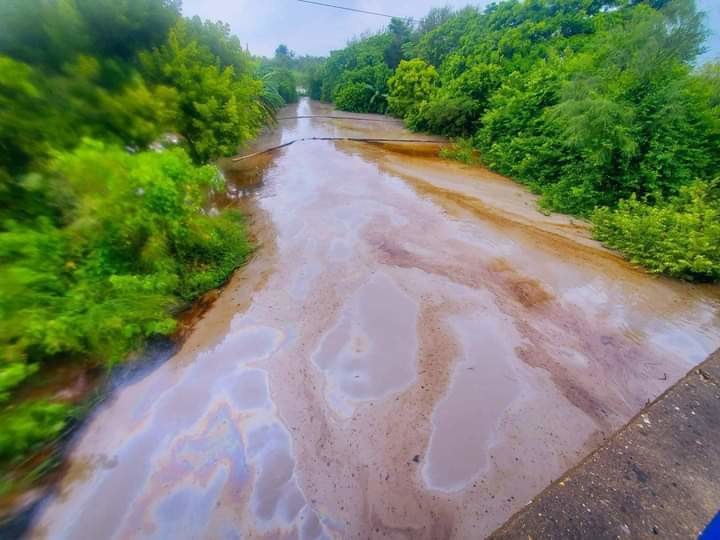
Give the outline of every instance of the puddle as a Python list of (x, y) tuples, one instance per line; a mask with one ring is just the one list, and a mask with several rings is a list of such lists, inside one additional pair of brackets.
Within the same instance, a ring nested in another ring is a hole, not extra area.
[(337, 413), (351, 417), (355, 405), (365, 401), (386, 397), (407, 387), (415, 377), (417, 343), (416, 330), (418, 306), (384, 274), (376, 274), (357, 291), (342, 314), (336, 326), (329, 331), (321, 343), (319, 350), (313, 356), (313, 361), (326, 374), (328, 387), (326, 393), (328, 400)]
[(425, 484), (431, 489), (451, 492), (460, 490), (473, 482), (479, 473), (488, 467), (490, 452), (494, 444), (498, 427), (503, 416), (513, 400), (519, 398), (520, 388), (513, 364), (520, 364), (514, 353), (514, 349), (520, 341), (520, 336), (509, 331), (507, 327), (497, 324), (503, 317), (488, 298), (488, 310), (480, 317), (471, 315), (461, 319), (454, 317), (451, 321), (452, 327), (458, 335), (460, 354), (455, 363), (449, 389), (444, 397), (437, 404), (432, 419), (432, 433), (426, 461), (422, 471)]

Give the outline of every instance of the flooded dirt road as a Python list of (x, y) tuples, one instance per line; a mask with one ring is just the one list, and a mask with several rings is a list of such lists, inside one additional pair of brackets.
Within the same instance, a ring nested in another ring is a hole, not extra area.
[[(92, 418), (72, 449), (67, 475), (35, 521), (32, 538), (476, 538), (485, 536), (720, 344), (719, 290), (644, 275), (590, 239), (586, 225), (558, 215), (545, 216), (536, 211), (533, 197), (517, 184), (480, 168), (470, 168), (434, 157), (437, 145), (307, 141), (238, 163), (227, 172), (238, 204), (248, 209), (261, 246), (253, 260), (235, 276), (175, 356), (142, 379), (118, 391)], [(413, 137), (399, 123), (304, 118), (284, 121), (258, 145), (271, 145), (306, 136)], [(305, 100), (284, 115), (331, 114), (327, 106)]]

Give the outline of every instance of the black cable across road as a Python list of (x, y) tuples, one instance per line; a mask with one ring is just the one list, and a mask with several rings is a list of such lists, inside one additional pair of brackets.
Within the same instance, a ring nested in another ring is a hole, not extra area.
[(356, 142), (379, 143), (387, 142), (410, 143), (427, 143), (442, 144), (442, 141), (421, 139), (404, 139), (382, 138), (367, 138), (345, 137), (304, 137), (289, 141), (285, 143), (246, 155), (234, 157), (230, 160), (234, 162), (241, 161), (259, 155), (283, 148), (298, 142), (305, 141), (349, 141)]

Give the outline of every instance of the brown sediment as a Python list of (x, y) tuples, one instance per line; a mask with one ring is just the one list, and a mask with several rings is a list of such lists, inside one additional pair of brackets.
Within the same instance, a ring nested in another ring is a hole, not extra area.
[(346, 137), (339, 137), (327, 136), (317, 137), (313, 136), (294, 139), (252, 153), (235, 156), (230, 159), (234, 163), (240, 163), (247, 160), (265, 155), (272, 152), (286, 148), (293, 144), (301, 142), (320, 142), (329, 141), (358, 142), (370, 144), (391, 145), (397, 147), (401, 144), (408, 144), (414, 147), (406, 151), (407, 155), (420, 155), (424, 154), (413, 150), (421, 143), (428, 143), (433, 147), (437, 146), (437, 141), (431, 140), (412, 138), (384, 138)]
[[(329, 538), (482, 538), (679, 376), (696, 356), (720, 341), (719, 290), (649, 277), (591, 239), (585, 222), (536, 212), (534, 197), (515, 184), (488, 171), (443, 161), (411, 145), (317, 141), (296, 143), (266, 157), (243, 161), (250, 179), (246, 183), (229, 169), (230, 200), (246, 206), (260, 248), (195, 325), (180, 353), (143, 380), (121, 391), (80, 437), (72, 457), (76, 473), (101, 454), (117, 466), (100, 468), (73, 483), (71, 470), (61, 492), (41, 517), (34, 536), (84, 534), (122, 537), (156, 535)], [(302, 137), (364, 137), (382, 139), (410, 136), (394, 122), (355, 122), (347, 119), (295, 118), (257, 142), (278, 144)], [(333, 115), (330, 106), (304, 101), (287, 112), (291, 116)]]
[(485, 221), (504, 228), (511, 227), (536, 237), (547, 247), (553, 247), (559, 251), (572, 251), (574, 257), (584, 257), (595, 261), (603, 257), (618, 260), (622, 259), (618, 254), (604, 248), (598, 244), (589, 245), (583, 242), (577, 242), (578, 231), (584, 236), (588, 230), (587, 225), (579, 221), (571, 224), (554, 224), (550, 227), (545, 228), (539, 225), (536, 219), (528, 221), (527, 216), (500, 211), (485, 203), (480, 199), (448, 189), (442, 188), (416, 178), (410, 177), (412, 184), (420, 193), (431, 196), (445, 206), (472, 212)]
[[(528, 344), (517, 347), (518, 356), (530, 366), (543, 368), (550, 373), (557, 386), (571, 403), (596, 420), (599, 429), (607, 430), (643, 403), (643, 398), (636, 395), (636, 388), (627, 386), (629, 381), (642, 380), (646, 364), (657, 360), (659, 353), (645, 350), (615, 330), (607, 327), (601, 322), (590, 322), (578, 309), (552, 301), (552, 296), (535, 280), (519, 276), (503, 262), (493, 258), (486, 267), (481, 260), (473, 260), (459, 253), (449, 260), (438, 261), (419, 257), (395, 244), (393, 240), (377, 232), (372, 232), (369, 239), (378, 251), (382, 261), (386, 264), (419, 269), (429, 273), (443, 276), (452, 281), (473, 288), (489, 288), (496, 297), (506, 299), (497, 307), (515, 320), (515, 326), (526, 339)], [(546, 346), (567, 342), (562, 334), (573, 336), (575, 350), (586, 358), (589, 365), (575, 366), (559, 359)], [(536, 320), (524, 314), (525, 309), (543, 310)], [(613, 387), (609, 389), (601, 386), (601, 382), (613, 382)]]
[(437, 158), (441, 149), (445, 143), (441, 141), (435, 141), (432, 143), (419, 144), (410, 142), (406, 143), (388, 142), (370, 142), (368, 144), (380, 147), (382, 150), (401, 155), (416, 157)]

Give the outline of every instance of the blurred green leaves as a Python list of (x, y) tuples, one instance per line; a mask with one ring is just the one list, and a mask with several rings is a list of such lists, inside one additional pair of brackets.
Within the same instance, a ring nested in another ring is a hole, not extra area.
[[(69, 417), (71, 405), (54, 397), (29, 396), (44, 370), (68, 361), (107, 366), (122, 360), (152, 336), (172, 334), (177, 310), (205, 291), (221, 284), (251, 251), (242, 217), (232, 211), (209, 212), (211, 195), (224, 188), (224, 180), (208, 160), (232, 154), (259, 131), (278, 105), (264, 101), (264, 83), (256, 76), (256, 65), (225, 24), (182, 18), (176, 0), (8, 0), (0, 3), (0, 322), (0, 462), (16, 461), (59, 433)], [(186, 148), (163, 149), (162, 140), (177, 137)]]

